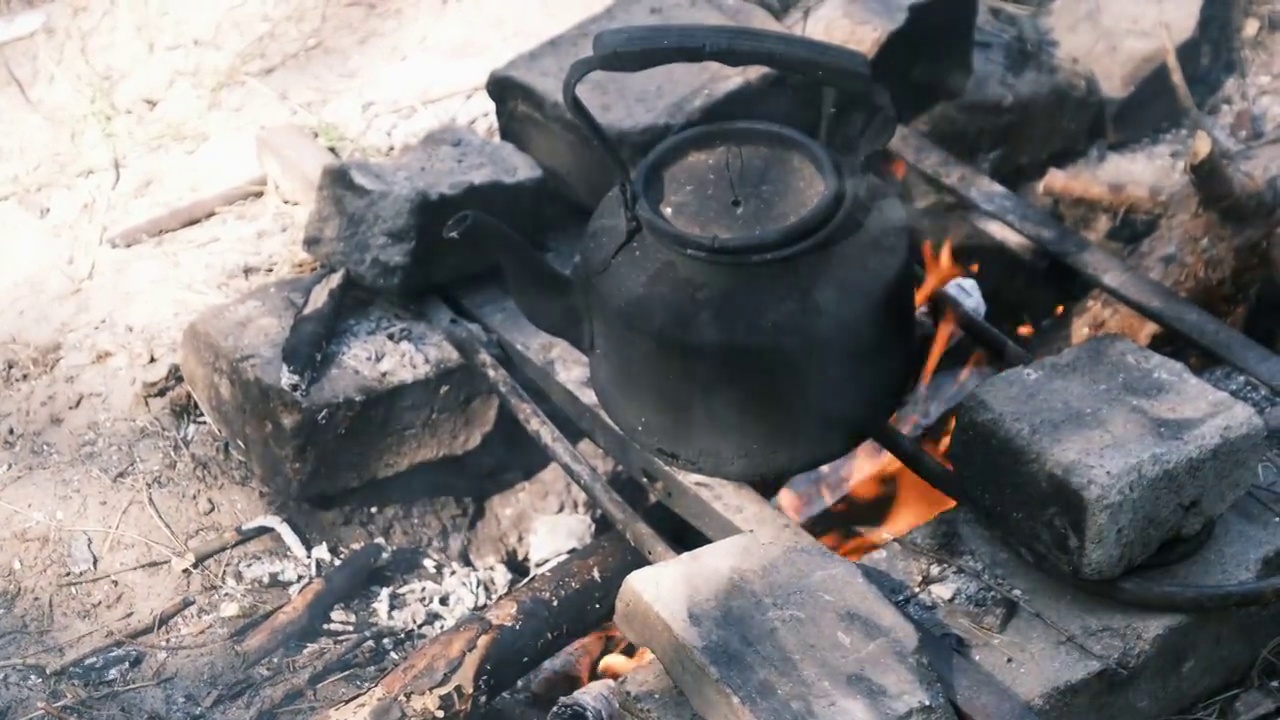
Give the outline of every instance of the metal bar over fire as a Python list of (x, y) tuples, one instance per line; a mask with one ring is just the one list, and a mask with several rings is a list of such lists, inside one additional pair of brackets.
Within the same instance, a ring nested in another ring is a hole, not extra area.
[(909, 164), (979, 210), (1003, 222), (1032, 241), (1056, 259), (1072, 268), (1093, 285), (1111, 294), (1151, 320), (1180, 335), (1275, 390), (1280, 392), (1280, 357), (1165, 286), (1128, 267), (1120, 258), (1088, 242), (1086, 238), (1060, 224), (1047, 213), (1031, 205), (1005, 187), (947, 153), (915, 131), (901, 126), (888, 148)]

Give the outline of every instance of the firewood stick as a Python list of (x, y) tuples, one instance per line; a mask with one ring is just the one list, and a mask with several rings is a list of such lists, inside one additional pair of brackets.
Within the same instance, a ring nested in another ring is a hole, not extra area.
[(118, 632), (113, 633), (112, 637), (96, 646), (63, 661), (47, 669), (47, 674), (52, 675), (60, 674), (83, 660), (115, 647), (129, 640), (134, 640), (155, 632), (164, 627), (181, 613), (195, 604), (195, 598), (184, 596), (161, 609), (154, 616), (135, 623)]
[(115, 248), (127, 248), (137, 245), (149, 238), (188, 227), (211, 217), (224, 208), (239, 202), (261, 196), (266, 189), (266, 175), (259, 174), (245, 181), (170, 209), (158, 215), (114, 233), (105, 240), (108, 245)]
[(527, 679), (529, 694), (539, 702), (553, 702), (581, 687), (589, 680), (593, 671), (617, 633), (610, 623), (609, 629), (593, 632), (572, 643), (532, 671)]
[(547, 720), (617, 720), (622, 717), (618, 696), (617, 680), (605, 679), (592, 682), (558, 701), (549, 714)]
[(281, 351), (282, 362), (281, 383), (285, 389), (299, 396), (304, 395), (314, 381), (324, 353), (332, 339), (343, 300), (350, 285), (348, 272), (344, 267), (324, 276), (311, 289), (306, 301), (295, 317)]
[(610, 619), (617, 591), (626, 576), (645, 564), (645, 558), (619, 533), (612, 530), (506, 595), (482, 612), (469, 615), (452, 628), (425, 642), (373, 686), (314, 717), (318, 720), (389, 720), (396, 717), (468, 719), (545, 660)]
[(308, 630), (319, 626), (336, 604), (348, 598), (364, 587), (367, 579), (383, 557), (383, 547), (376, 543), (370, 543), (353, 552), (327, 574), (304, 587), (297, 595), (267, 620), (247, 634), (244, 640), (237, 645), (236, 652), (243, 668), (252, 667), (286, 644), (299, 638)]
[(1057, 168), (1050, 168), (1039, 182), (1037, 190), (1042, 196), (1062, 200), (1085, 202), (1111, 211), (1122, 212), (1129, 211), (1141, 213), (1151, 213), (1157, 209), (1160, 201), (1157, 193), (1150, 188), (1139, 185), (1126, 183), (1108, 183), (1076, 173), (1068, 173)]
[(263, 536), (268, 532), (269, 528), (262, 526), (247, 528), (242, 525), (227, 530), (194, 546), (190, 546), (189, 551), (181, 558), (176, 557), (171, 559), (170, 563), (174, 568), (183, 570), (190, 569), (222, 553), (252, 539)]

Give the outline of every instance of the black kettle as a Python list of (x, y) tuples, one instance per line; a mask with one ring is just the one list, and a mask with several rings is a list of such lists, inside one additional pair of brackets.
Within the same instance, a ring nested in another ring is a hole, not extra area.
[(572, 344), (590, 357), (591, 384), (605, 413), (637, 445), (680, 469), (743, 482), (775, 481), (818, 466), (845, 454), (890, 418), (918, 371), (922, 344), (914, 317), (914, 279), (906, 208), (889, 184), (857, 169), (861, 158), (837, 158), (819, 142), (779, 124), (750, 121), (719, 122), (679, 131), (655, 147), (632, 173), (575, 90), (591, 71), (635, 72), (665, 64), (712, 61), (731, 66), (762, 65), (809, 77), (848, 95), (865, 110), (859, 154), (884, 148), (897, 126), (886, 94), (873, 85), (866, 56), (845, 48), (784, 33), (727, 26), (651, 25), (606, 30), (593, 37), (593, 54), (574, 62), (564, 82), (564, 103), (619, 167), (620, 181), (593, 213), (571, 275), (556, 270), (524, 239), (494, 219), (477, 212), (463, 212), (446, 224), (445, 237), (477, 243), (497, 257), (513, 300), (535, 326)]

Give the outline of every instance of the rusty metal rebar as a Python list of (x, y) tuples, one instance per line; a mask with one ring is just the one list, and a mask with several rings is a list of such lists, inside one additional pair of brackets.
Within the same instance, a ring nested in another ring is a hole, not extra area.
[(444, 325), (444, 333), (462, 356), (486, 377), (502, 402), (530, 434), (626, 538), (653, 563), (677, 557), (677, 553), (622, 498), (590, 465), (536, 405), (510, 375), (485, 348), (483, 339), (475, 329), (454, 315)]

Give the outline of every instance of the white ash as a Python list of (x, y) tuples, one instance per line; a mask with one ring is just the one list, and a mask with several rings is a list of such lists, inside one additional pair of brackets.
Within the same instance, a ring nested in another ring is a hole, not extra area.
[(229, 585), (233, 587), (237, 585), (268, 587), (291, 587), (311, 577), (309, 562), (305, 563), (292, 556), (280, 555), (263, 555), (244, 560), (236, 565), (237, 575), (227, 579)]
[(447, 360), (446, 353), (453, 351), (445, 344), (440, 342), (433, 328), (424, 322), (397, 319), (389, 310), (375, 307), (365, 316), (345, 326), (330, 348), (333, 358), (332, 371), (342, 369), (368, 379), (393, 382), (412, 382), (425, 372)]
[(433, 575), (438, 568), (441, 574), (438, 580), (421, 580), (409, 583), (398, 588), (380, 588), (372, 607), (375, 622), (379, 625), (400, 630), (416, 629), (430, 637), (452, 626), (470, 613), (482, 609), (507, 592), (515, 580), (509, 569), (501, 563), (485, 569), (470, 568), (453, 562), (441, 564), (428, 559), (423, 566)]
[(528, 562), (533, 574), (537, 574), (559, 562), (573, 552), (587, 545), (594, 538), (595, 522), (591, 517), (583, 514), (552, 514), (538, 516), (532, 521), (529, 536)]

